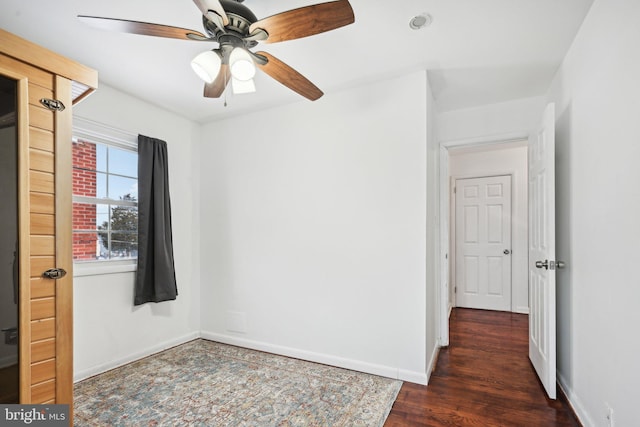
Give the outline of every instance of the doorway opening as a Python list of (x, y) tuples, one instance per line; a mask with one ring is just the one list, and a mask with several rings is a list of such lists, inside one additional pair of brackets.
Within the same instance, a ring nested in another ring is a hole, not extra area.
[[(449, 342), (449, 314), (455, 306), (490, 309), (528, 314), (528, 292), (527, 167), (528, 134), (523, 134), (442, 143), (440, 147), (440, 250), (441, 270), (440, 315), (440, 344), (445, 347)], [(499, 240), (499, 243), (485, 245), (483, 257), (478, 257), (472, 252), (467, 254), (466, 261), (458, 262), (458, 258), (465, 255), (461, 248), (473, 246), (464, 243), (464, 239), (472, 241), (480, 235), (471, 236), (460, 233), (461, 225), (455, 226), (458, 221), (467, 221), (468, 231), (494, 234), (487, 240)], [(456, 180), (460, 184), (469, 184), (466, 189), (467, 201), (472, 200), (476, 191), (488, 191), (503, 202), (484, 201), (482, 206), (471, 206), (456, 208), (456, 199), (465, 200), (465, 186), (456, 186)], [(479, 215), (482, 209), (493, 211), (495, 222), (487, 225), (487, 214)], [(491, 275), (500, 279), (499, 290), (495, 285), (489, 286), (488, 279)], [(497, 306), (488, 306), (478, 301), (502, 300)], [(470, 302), (456, 297), (465, 292), (472, 297)], [(469, 287), (459, 281), (465, 280), (465, 276), (472, 277)], [(473, 294), (481, 290), (483, 294), (478, 300)], [(509, 207), (503, 203), (505, 195), (509, 198)], [(476, 227), (481, 225), (479, 221), (483, 221), (484, 230), (480, 230)], [(496, 214), (500, 209), (509, 211)], [(462, 242), (456, 240), (462, 237)]]

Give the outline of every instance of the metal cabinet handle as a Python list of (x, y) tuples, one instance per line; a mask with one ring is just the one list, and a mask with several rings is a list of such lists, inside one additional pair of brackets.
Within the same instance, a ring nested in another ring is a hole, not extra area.
[(65, 270), (61, 268), (52, 268), (42, 273), (43, 277), (50, 279), (59, 279), (63, 277), (67, 274), (66, 270)]

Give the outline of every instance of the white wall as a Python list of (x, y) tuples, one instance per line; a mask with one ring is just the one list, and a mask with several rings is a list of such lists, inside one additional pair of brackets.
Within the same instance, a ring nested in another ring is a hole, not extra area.
[(637, 269), (640, 250), (640, 166), (640, 48), (640, 2), (628, 0), (596, 0), (554, 80), (548, 100), (556, 102), (557, 257), (567, 262), (567, 268), (558, 272), (558, 372), (562, 383), (585, 426), (606, 426), (606, 403), (613, 407), (615, 426), (634, 426), (639, 424), (637, 387), (640, 382), (638, 326), (640, 322), (640, 282)]
[(74, 370), (76, 379), (83, 378), (183, 341), (195, 337), (199, 328), (199, 219), (197, 195), (199, 190), (198, 149), (199, 127), (192, 122), (106, 86), (102, 85), (99, 90), (74, 108), (74, 116), (92, 120), (127, 132), (138, 133), (165, 140), (168, 146), (175, 264), (179, 296), (176, 301), (133, 307), (134, 273), (74, 277)]
[(440, 239), (439, 172), (440, 151), (437, 139), (436, 118), (436, 106), (427, 72), (427, 90), (426, 94), (427, 110), (426, 122), (427, 132), (427, 172), (426, 241), (426, 265), (427, 269), (426, 286), (426, 334), (427, 364), (427, 377), (430, 377), (431, 371), (436, 365), (440, 340), (441, 319), (439, 303), (440, 299), (440, 266), (439, 257)]
[(201, 192), (202, 214), (202, 328), (204, 337), (418, 382), (426, 382), (427, 363), (435, 345), (430, 304), (427, 293), (427, 240), (427, 81), (425, 71), (333, 94), (313, 103), (307, 101), (205, 125), (202, 130), (201, 166), (205, 183)]
[[(505, 175), (511, 175), (512, 179), (512, 265), (512, 279), (511, 310), (520, 313), (528, 313), (528, 215), (527, 140), (519, 143), (493, 145), (486, 147), (475, 148), (471, 150), (467, 149), (450, 150), (450, 157), (449, 170), (452, 179)], [(455, 279), (455, 238), (450, 241), (452, 289), (456, 286)], [(453, 236), (455, 228), (455, 197), (451, 195), (450, 223)]]
[(520, 136), (526, 136), (529, 131), (535, 127), (540, 119), (545, 103), (544, 97), (533, 97), (460, 110), (444, 112), (438, 115), (437, 122), (438, 141), (442, 143), (459, 142), (470, 142), (481, 139), (485, 142), (495, 141), (511, 135)]

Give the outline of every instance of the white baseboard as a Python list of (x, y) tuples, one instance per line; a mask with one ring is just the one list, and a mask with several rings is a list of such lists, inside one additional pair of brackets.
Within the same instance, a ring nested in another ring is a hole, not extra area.
[(141, 351), (136, 352), (121, 358), (74, 373), (74, 383), (96, 375), (135, 361), (159, 352), (167, 349), (193, 340), (199, 338), (199, 332), (193, 332), (186, 335), (160, 343)]
[(583, 427), (594, 427), (596, 426), (586, 410), (585, 410), (584, 406), (579, 398), (568, 384), (565, 378), (557, 371), (557, 379), (558, 385), (567, 398), (569, 404), (574, 412), (578, 418)]
[(520, 314), (529, 314), (529, 307), (525, 306), (520, 306), (522, 307), (516, 307), (514, 311), (513, 312)]
[(398, 368), (370, 363), (336, 356), (313, 352), (246, 339), (224, 334), (203, 331), (199, 334), (201, 338), (222, 343), (280, 355), (328, 365), (337, 367), (405, 381), (426, 385), (428, 381), (428, 377), (426, 373), (404, 370)]
[(427, 385), (432, 373), (436, 366), (439, 354), (439, 352), (441, 347), (437, 345), (435, 345), (433, 350), (428, 364), (428, 370), (426, 376), (426, 382), (422, 383), (419, 384), (422, 384)]

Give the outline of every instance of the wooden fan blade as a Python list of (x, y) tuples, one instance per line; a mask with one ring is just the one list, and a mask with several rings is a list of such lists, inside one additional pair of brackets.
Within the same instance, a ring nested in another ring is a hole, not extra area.
[(151, 36), (191, 40), (211, 41), (211, 39), (198, 31), (177, 27), (163, 25), (150, 23), (110, 18), (87, 16), (78, 15), (78, 18), (83, 22), (94, 27), (106, 30)]
[(204, 92), (204, 96), (210, 98), (219, 98), (223, 93), (231, 78), (230, 68), (228, 64), (222, 64), (220, 71), (218, 75), (215, 80), (211, 83), (205, 84)]
[(253, 34), (256, 30), (261, 29), (265, 30), (269, 36), (264, 43), (272, 43), (301, 38), (336, 29), (355, 22), (354, 12), (348, 0), (338, 0), (304, 7), (277, 14), (258, 21), (252, 24), (249, 29), (249, 34)]
[(256, 64), (267, 74), (292, 90), (313, 101), (319, 99), (324, 93), (305, 77), (289, 66), (273, 56), (265, 52), (257, 52), (256, 54), (265, 58), (268, 60), (264, 65), (256, 61)]
[(227, 15), (219, 0), (194, 0), (194, 2), (203, 15), (207, 16), (209, 10), (213, 11), (222, 17), (225, 26), (229, 24), (229, 20)]

